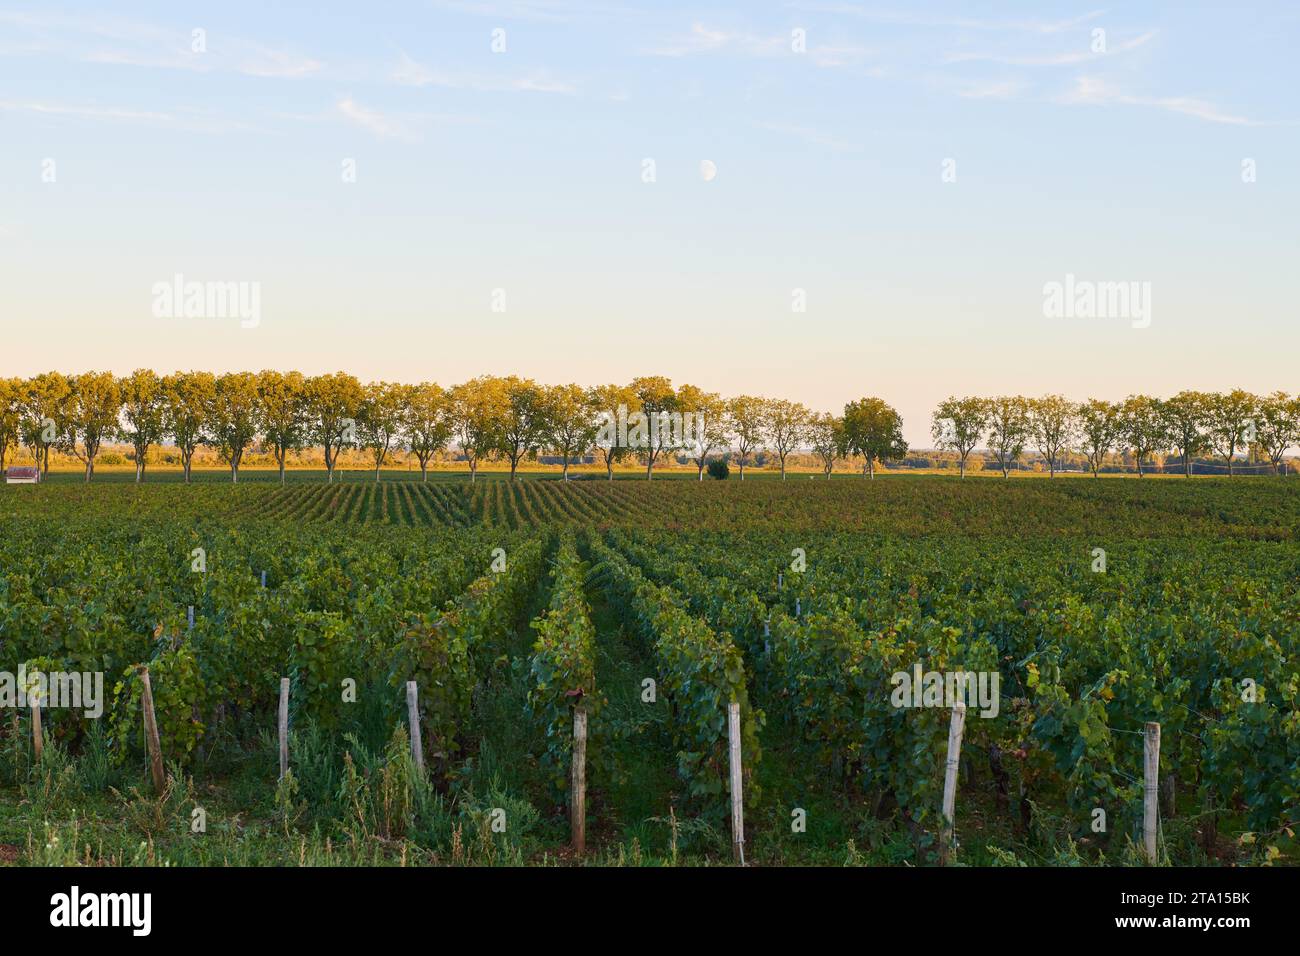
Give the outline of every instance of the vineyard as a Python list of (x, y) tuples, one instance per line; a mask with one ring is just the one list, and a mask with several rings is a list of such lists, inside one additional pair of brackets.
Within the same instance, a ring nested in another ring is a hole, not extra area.
[[(741, 482), (488, 480), (209, 485), (55, 485), (0, 489), (0, 672), (103, 674), (102, 715), (77, 707), (6, 706), (0, 720), (0, 859), (31, 863), (616, 864), (731, 863), (741, 814), (746, 864), (1144, 864), (1144, 727), (1160, 724), (1157, 862), (1170, 865), (1296, 863), (1293, 827), (1300, 822), (1300, 484), (1286, 479), (1013, 483), (918, 479)], [(958, 758), (952, 755), (952, 702), (899, 705), (898, 675), (991, 674), (994, 697), (968, 704)]]

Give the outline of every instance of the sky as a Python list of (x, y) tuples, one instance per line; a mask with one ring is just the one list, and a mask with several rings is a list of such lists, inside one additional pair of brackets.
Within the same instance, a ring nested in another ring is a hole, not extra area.
[[(1300, 392), (1300, 336), (1294, 288), (1300, 242), (1300, 8), (1288, 3), (852, 3), (616, 3), (593, 0), (294, 3), (7, 4), (0, 3), (0, 375), (154, 368), (349, 370), (364, 379), (453, 383), (487, 372), (590, 385), (657, 373), (727, 394), (764, 393), (828, 411), (871, 394), (897, 407), (911, 445), (928, 446), (931, 409), (948, 394), (1061, 393), (1076, 399), (1198, 389)], [(249, 309), (165, 302), (177, 276), (201, 289), (239, 282)], [(1127, 307), (1089, 310), (1080, 293), (1125, 282)], [(1055, 313), (1047, 304), (1055, 282), (1079, 308)]]

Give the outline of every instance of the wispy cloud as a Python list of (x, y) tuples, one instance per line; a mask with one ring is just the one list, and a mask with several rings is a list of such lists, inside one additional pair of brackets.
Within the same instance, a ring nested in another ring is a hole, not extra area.
[(997, 19), (924, 14), (912, 11), (886, 10), (848, 3), (830, 3), (809, 2), (791, 4), (794, 9), (810, 12), (847, 15), (882, 24), (930, 28), (941, 28), (1050, 34), (1060, 33), (1080, 26), (1101, 16), (1105, 10), (1095, 10), (1073, 17), (1053, 20), (1031, 19)]
[[(753, 57), (795, 56), (792, 34), (761, 35), (748, 32), (712, 29), (697, 21), (686, 34), (678, 36), (647, 51), (650, 55), (675, 58), (714, 53)], [(853, 44), (815, 44), (807, 45), (806, 53), (816, 65), (824, 67), (839, 67), (853, 65), (872, 55), (873, 50)]]
[(835, 136), (810, 127), (767, 122), (754, 123), (756, 128), (801, 140), (809, 144), (830, 149), (837, 152), (860, 152), (863, 147), (859, 144), (846, 141)]
[(1077, 77), (1074, 89), (1059, 98), (1059, 102), (1074, 105), (1124, 105), (1155, 108), (1180, 114), (1215, 123), (1245, 126), (1274, 125), (1226, 112), (1209, 102), (1198, 98), (1180, 96), (1162, 97), (1136, 96), (1121, 91), (1102, 78), (1094, 76)]
[(453, 12), (488, 17), (500, 20), (521, 20), (566, 23), (581, 19), (586, 20), (599, 16), (624, 16), (629, 10), (623, 5), (586, 2), (579, 0), (432, 0), (431, 5), (436, 8)]
[(420, 112), (391, 112), (360, 103), (351, 95), (346, 95), (337, 101), (331, 111), (316, 113), (277, 113), (277, 118), (296, 122), (315, 123), (343, 120), (368, 131), (381, 138), (408, 141), (417, 141), (430, 125), (455, 126), (472, 126), (486, 123), (482, 118), (459, 114)]
[(158, 123), (168, 123), (176, 120), (172, 114), (133, 110), (110, 107), (90, 106), (28, 101), (23, 102), (9, 101), (0, 101), (0, 112), (25, 112), (56, 116), (64, 116), (90, 119)]
[(1009, 54), (978, 52), (960, 52), (948, 54), (944, 59), (948, 63), (971, 62), (986, 62), (1014, 66), (1065, 66), (1096, 61), (1103, 57), (1130, 52), (1144, 45), (1156, 35), (1157, 31), (1152, 30), (1131, 39), (1109, 46), (1105, 53), (1095, 53), (1088, 49), (1074, 49), (1049, 53)]
[(0, 11), (0, 23), (12, 28), (7, 49), (13, 55), (52, 55), (87, 63), (208, 73), (228, 72), (256, 77), (297, 79), (321, 72), (325, 64), (317, 59), (231, 35), (215, 33), (204, 34), (199, 43), (192, 30), (175, 29), (110, 17)]
[(245, 117), (229, 117), (198, 109), (186, 108), (168, 112), (115, 106), (91, 102), (58, 102), (47, 100), (0, 100), (0, 112), (19, 113), (56, 120), (76, 122), (145, 124), (162, 126), (181, 131), (209, 134), (256, 131), (266, 133), (274, 130), (260, 130)]
[(1011, 79), (1012, 80), (997, 80), (985, 82), (972, 82), (959, 87), (956, 95), (969, 99), (1011, 99), (1022, 93), (1026, 85), (1023, 81)]
[(667, 57), (681, 57), (706, 53), (724, 51), (761, 56), (775, 56), (790, 51), (790, 38), (779, 36), (764, 36), (743, 32), (711, 29), (696, 21), (687, 34), (674, 38), (666, 43), (653, 48), (649, 52), (653, 55)]
[(398, 84), (417, 87), (431, 86), (450, 89), (467, 90), (479, 92), (523, 92), (573, 95), (579, 91), (574, 83), (558, 79), (543, 71), (509, 77), (489, 76), (474, 74), (450, 73), (429, 69), (403, 52), (397, 66), (391, 73), (391, 79)]
[(410, 131), (393, 118), (358, 103), (350, 96), (345, 96), (336, 104), (337, 112), (347, 120), (369, 131), (382, 138), (410, 138)]

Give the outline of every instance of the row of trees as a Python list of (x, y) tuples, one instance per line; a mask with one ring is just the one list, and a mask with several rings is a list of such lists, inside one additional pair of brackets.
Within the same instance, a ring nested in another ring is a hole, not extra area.
[(0, 469), (12, 447), (24, 446), (47, 474), (52, 448), (82, 460), (87, 482), (93, 477), (96, 459), (104, 442), (123, 441), (134, 449), (137, 482), (143, 480), (148, 449), (169, 440), (177, 447), (187, 482), (195, 452), (201, 444), (217, 449), (236, 482), (245, 452), (259, 440), (273, 452), (283, 481), (288, 455), (309, 447), (322, 448), (328, 479), (332, 481), (341, 449), (355, 447), (368, 451), (377, 477), (393, 450), (409, 451), (419, 462), (423, 478), (433, 457), (454, 443), (468, 463), (473, 481), (483, 459), (496, 456), (508, 462), (512, 481), (522, 460), (550, 451), (561, 457), (566, 480), (571, 462), (598, 451), (612, 480), (615, 464), (635, 454), (645, 462), (647, 480), (664, 452), (688, 453), (702, 479), (709, 458), (730, 451), (741, 470), (760, 451), (771, 450), (785, 478), (786, 459), (796, 448), (811, 447), (824, 463), (827, 476), (838, 456), (863, 455), (865, 474), (874, 474), (874, 462), (906, 454), (898, 413), (878, 399), (864, 399), (846, 406), (844, 415), (815, 414), (799, 403), (753, 396), (726, 399), (689, 384), (675, 388), (667, 377), (641, 377), (624, 386), (541, 385), (528, 378), (483, 376), (447, 389), (436, 384), (364, 383), (344, 372), (308, 377), (296, 372), (182, 372), (161, 376), (146, 368), (121, 378), (99, 371), (70, 376), (51, 371), (28, 379), (0, 379)]
[[(344, 372), (308, 377), (298, 372), (180, 372), (163, 376), (142, 368), (122, 378), (103, 371), (70, 376), (51, 371), (28, 379), (0, 379), (0, 469), (12, 447), (25, 446), (46, 473), (53, 448), (81, 459), (89, 482), (102, 444), (119, 440), (133, 447), (137, 481), (142, 480), (149, 448), (171, 441), (178, 451), (187, 482), (197, 447), (213, 447), (228, 464), (235, 482), (246, 451), (259, 441), (274, 454), (282, 481), (288, 457), (306, 448), (321, 448), (330, 481), (343, 448), (366, 450), (377, 477), (394, 450), (407, 451), (418, 460), (424, 479), (435, 456), (453, 445), (467, 461), (474, 481), (481, 461), (495, 457), (508, 462), (512, 480), (521, 462), (546, 451), (559, 457), (567, 480), (570, 463), (598, 453), (611, 479), (617, 463), (635, 455), (644, 463), (647, 480), (664, 453), (688, 455), (702, 480), (709, 458), (727, 454), (740, 472), (763, 451), (776, 460), (784, 479), (787, 458), (798, 449), (811, 449), (828, 478), (837, 459), (861, 457), (864, 476), (874, 477), (875, 464), (907, 455), (899, 413), (877, 397), (850, 402), (840, 415), (813, 412), (798, 402), (746, 395), (728, 399), (690, 384), (675, 387), (664, 376), (639, 377), (625, 385), (543, 385), (526, 378), (483, 376), (452, 387), (361, 381)], [(1095, 475), (1113, 450), (1132, 450), (1140, 475), (1150, 456), (1172, 449), (1180, 455), (1189, 476), (1194, 455), (1218, 454), (1231, 470), (1237, 451), (1255, 449), (1279, 469), (1287, 448), (1300, 443), (1300, 400), (1278, 392), (1263, 398), (1238, 390), (1223, 395), (1186, 391), (1166, 400), (1136, 394), (1117, 404), (1094, 399), (1075, 404), (1058, 395), (949, 398), (932, 415), (935, 444), (956, 453), (963, 477), (971, 451), (985, 446), (1006, 476), (1030, 446), (1040, 451), (1053, 476), (1063, 453), (1084, 453)]]
[(1156, 454), (1172, 451), (1181, 458), (1186, 475), (1191, 477), (1193, 457), (1205, 455), (1222, 457), (1230, 477), (1237, 452), (1255, 451), (1281, 473), (1286, 450), (1300, 442), (1300, 399), (1280, 392), (1260, 397), (1239, 389), (1226, 393), (1184, 391), (1166, 400), (1137, 394), (1117, 403), (1094, 399), (1076, 404), (1057, 394), (1035, 399), (1020, 396), (948, 398), (933, 414), (932, 434), (937, 445), (957, 453), (963, 477), (968, 455), (982, 443), (1006, 476), (1028, 447), (1035, 447), (1047, 463), (1052, 477), (1063, 452), (1083, 453), (1095, 477), (1111, 451), (1132, 451), (1140, 477), (1144, 474), (1143, 463)]

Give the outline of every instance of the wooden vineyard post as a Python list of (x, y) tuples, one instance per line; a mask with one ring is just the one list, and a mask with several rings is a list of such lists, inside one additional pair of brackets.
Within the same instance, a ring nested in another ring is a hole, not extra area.
[(194, 609), (194, 605), (189, 605), (187, 612), (187, 620), (188, 630), (193, 631), (195, 619)]
[(1202, 830), (1202, 845), (1207, 854), (1214, 850), (1217, 843), (1217, 814), (1215, 806), (1215, 798), (1213, 789), (1207, 787), (1204, 794), (1203, 805), (1205, 820)]
[(585, 707), (578, 705), (574, 711), (574, 734), (571, 779), (571, 805), (570, 809), (572, 838), (575, 854), (580, 855), (585, 854), (585, 823), (586, 757), (588, 732), (587, 713)]
[(165, 778), (158, 730), (149, 671), (147, 665), (141, 669), (140, 676), (142, 687), (142, 704), (147, 748), (153, 784), (156, 791), (160, 794), (165, 790)]
[(961, 746), (967, 707), (963, 701), (957, 700), (953, 706), (950, 724), (943, 793), (942, 813), (943, 817), (941, 839), (939, 850), (939, 862), (941, 866), (947, 865), (952, 850), (955, 832), (955, 804)]
[(732, 832), (734, 861), (741, 866), (745, 866), (744, 853), (744, 832), (742, 784), (743, 772), (742, 763), (740, 710), (738, 702), (731, 702), (728, 706), (728, 722)]
[(412, 760), (419, 773), (424, 774), (424, 764), (421, 734), (418, 713), (418, 688), (417, 681), (407, 681), (406, 692)]
[(43, 736), (41, 707), (39, 693), (32, 693), (30, 702), (34, 757), (37, 764), (41, 761), (43, 750)]
[(288, 771), (288, 710), (290, 683), (290, 678), (281, 678), (278, 718), (279, 758), (279, 776), (282, 781)]
[(1148, 862), (1154, 865), (1157, 861), (1158, 799), (1159, 757), (1160, 743), (1160, 724), (1156, 722), (1146, 722), (1144, 733), (1144, 793), (1143, 826), (1144, 846)]

